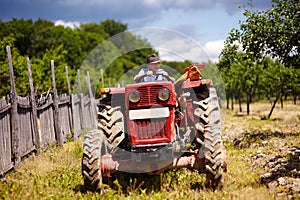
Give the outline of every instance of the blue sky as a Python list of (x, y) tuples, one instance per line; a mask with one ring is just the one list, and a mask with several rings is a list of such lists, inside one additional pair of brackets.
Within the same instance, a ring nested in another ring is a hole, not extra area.
[[(218, 55), (223, 47), (223, 43), (231, 29), (239, 27), (239, 20), (244, 20), (243, 14), (244, 8), (250, 9), (249, 4), (250, 0), (0, 0), (0, 20), (7, 21), (16, 18), (31, 19), (35, 20), (39, 18), (50, 20), (58, 24), (69, 26), (73, 26), (77, 24), (89, 22), (100, 22), (106, 19), (112, 19), (127, 24), (129, 30), (138, 28), (149, 27), (165, 28), (177, 31), (195, 40), (207, 53), (211, 61), (217, 61)], [(271, 0), (252, 0), (253, 10), (266, 10), (271, 7)]]

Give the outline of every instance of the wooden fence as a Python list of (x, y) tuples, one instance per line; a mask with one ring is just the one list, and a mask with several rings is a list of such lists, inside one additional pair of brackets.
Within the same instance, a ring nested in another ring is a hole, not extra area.
[(12, 62), (10, 48), (8, 46), (7, 51), (9, 66), (11, 83), (11, 91), (9, 96), (0, 98), (0, 177), (11, 169), (20, 165), (22, 159), (31, 153), (35, 152), (39, 154), (41, 149), (44, 149), (52, 144), (57, 144), (62, 147), (69, 137), (78, 138), (82, 130), (97, 127), (96, 116), (96, 101), (91, 94), (87, 95), (80, 94), (65, 94), (58, 96), (56, 89), (54, 69), (54, 62), (51, 60), (52, 80), (52, 85), (53, 93), (40, 99), (36, 99), (33, 86), (29, 59), (27, 59), (28, 73), (31, 93), (30, 97), (21, 97), (16, 94)]

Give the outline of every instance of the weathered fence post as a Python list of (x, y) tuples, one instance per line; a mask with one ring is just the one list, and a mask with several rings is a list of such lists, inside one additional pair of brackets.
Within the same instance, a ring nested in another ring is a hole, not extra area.
[(31, 99), (32, 113), (34, 136), (34, 144), (36, 148), (37, 152), (37, 154), (40, 154), (40, 136), (38, 131), (37, 114), (37, 109), (35, 97), (35, 93), (33, 83), (32, 77), (32, 73), (30, 63), (30, 61), (28, 57), (27, 59), (28, 74), (30, 87), (31, 94), (30, 92)]
[(65, 67), (66, 71), (66, 77), (68, 89), (68, 94), (71, 95), (71, 90), (69, 78), (68, 71), (68, 66)]
[(77, 80), (78, 84), (77, 82), (78, 86), (78, 92), (81, 93), (82, 93), (81, 85), (81, 81), (80, 78), (81, 80), (80, 75), (80, 71), (78, 68), (77, 73)]
[(55, 79), (54, 64), (54, 60), (51, 60), (51, 64), (52, 78), (52, 85), (54, 96), (53, 100), (54, 106), (54, 124), (56, 136), (57, 142), (59, 147), (63, 147), (63, 142), (61, 130), (59, 122), (59, 110), (58, 106), (59, 100), (57, 92)]
[(18, 130), (18, 120), (17, 101), (17, 94), (15, 84), (14, 75), (14, 71), (12, 61), (11, 51), (10, 46), (7, 46), (6, 48), (8, 60), (9, 69), (10, 77), (10, 83), (11, 87), (10, 94), (11, 107), (11, 111), (12, 139), (12, 149), (14, 157), (14, 162), (16, 167), (18, 167), (20, 165), (21, 159), (19, 147), (19, 142), (20, 142)]
[(92, 90), (91, 89), (90, 78), (89, 71), (85, 72), (87, 73), (86, 80), (89, 92), (90, 99), (91, 98), (93, 98)]
[(92, 124), (91, 122), (92, 128), (97, 128), (97, 117), (96, 112), (97, 114), (97, 109), (95, 105), (94, 96), (92, 93), (89, 71), (87, 71), (87, 75), (86, 79), (88, 87), (90, 100), (91, 108), (91, 112), (90, 114), (92, 122)]
[(81, 129), (85, 129), (87, 128), (86, 125), (85, 120), (83, 116), (84, 112), (84, 108), (83, 95), (81, 85), (80, 71), (78, 68), (77, 72), (78, 82), (79, 95), (80, 101), (80, 117), (81, 125)]
[[(71, 94), (71, 98), (72, 116), (72, 121), (74, 133), (74, 139), (78, 139), (78, 138), (80, 135), (80, 131), (82, 128), (82, 116), (80, 114), (81, 107), (81, 103), (79, 101), (79, 106), (77, 106), (78, 99), (76, 94)], [(78, 90), (79, 95), (81, 93), (80, 76), (80, 72), (78, 68), (77, 72)]]
[(70, 120), (70, 126), (72, 127), (70, 127), (73, 133), (74, 134), (75, 134), (74, 131), (73, 115), (73, 104), (72, 99), (73, 101), (72, 94), (69, 78), (68, 67), (68, 66), (65, 67), (66, 71), (66, 78), (68, 89), (68, 93), (71, 107), (70, 105), (68, 109), (69, 113), (69, 116), (72, 116), (72, 120)]

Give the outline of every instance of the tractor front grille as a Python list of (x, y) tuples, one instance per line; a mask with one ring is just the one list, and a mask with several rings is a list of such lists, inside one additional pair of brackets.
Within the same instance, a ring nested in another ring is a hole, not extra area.
[(136, 133), (136, 138), (140, 139), (159, 138), (167, 137), (166, 133), (166, 129), (165, 124), (166, 120), (164, 118), (162, 119), (155, 119), (137, 120), (135, 121)]
[(168, 143), (172, 141), (174, 137), (175, 129), (173, 119), (174, 121), (174, 117), (172, 113), (168, 118), (160, 118), (146, 119), (130, 120), (129, 123), (129, 131), (132, 145), (145, 145), (149, 144)]
[(140, 93), (141, 95), (141, 99), (139, 103), (140, 106), (147, 105), (157, 104), (157, 97), (158, 91), (163, 87), (160, 85), (156, 86), (150, 87), (140, 87), (137, 89)]

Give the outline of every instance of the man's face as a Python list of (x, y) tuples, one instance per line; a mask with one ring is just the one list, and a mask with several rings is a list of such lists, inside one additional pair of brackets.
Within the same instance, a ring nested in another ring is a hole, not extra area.
[(148, 67), (151, 71), (156, 72), (160, 67), (160, 62), (156, 63), (150, 63), (149, 62)]

